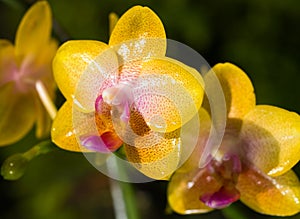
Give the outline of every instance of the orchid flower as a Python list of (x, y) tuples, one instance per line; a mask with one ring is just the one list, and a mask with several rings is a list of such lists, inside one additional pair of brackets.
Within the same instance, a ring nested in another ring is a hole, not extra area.
[(1, 119), (0, 124), (0, 146), (11, 144), (16, 142), (26, 135), (36, 122), (36, 133), (37, 137), (44, 137), (49, 133), (51, 125), (51, 120), (44, 107), (39, 97), (41, 94), (38, 90), (47, 91), (47, 97), (54, 97), (55, 85), (52, 74), (51, 64), (57, 48), (57, 42), (51, 38), (52, 19), (51, 16), (51, 9), (46, 1), (39, 1), (32, 6), (23, 17), (16, 34), (15, 45), (14, 47), (8, 40), (0, 39), (0, 115)]
[(210, 159), (204, 167), (199, 166), (199, 161), (206, 146), (210, 128), (214, 126), (207, 111), (203, 108), (199, 111), (199, 115), (201, 128), (198, 143), (194, 151), (185, 164), (174, 173), (168, 187), (168, 199), (172, 209), (181, 214), (203, 213), (223, 208), (238, 200), (242, 202), (254, 210), (263, 214), (282, 216), (294, 215), (300, 211), (300, 184), (298, 178), (291, 169), (299, 160), (300, 148), (300, 115), (277, 107), (266, 105), (256, 105), (254, 90), (250, 80), (242, 70), (233, 64), (226, 63), (216, 65), (213, 70), (219, 79), (223, 89), (227, 106), (227, 122), (224, 136), (218, 151), (211, 154)]
[(67, 100), (60, 109), (53, 123), (52, 130), (52, 141), (63, 149), (74, 151), (91, 151), (103, 153), (109, 153), (115, 151), (124, 145), (127, 159), (139, 170), (149, 177), (156, 179), (163, 179), (170, 175), (178, 166), (182, 145), (180, 137), (180, 128), (197, 114), (203, 99), (202, 79), (200, 74), (195, 70), (176, 60), (166, 57), (166, 35), (162, 22), (152, 10), (146, 7), (136, 6), (128, 10), (117, 22), (111, 34), (108, 45), (100, 41), (86, 40), (74, 40), (64, 43), (59, 49), (54, 59), (53, 66), (55, 80), (59, 88)]

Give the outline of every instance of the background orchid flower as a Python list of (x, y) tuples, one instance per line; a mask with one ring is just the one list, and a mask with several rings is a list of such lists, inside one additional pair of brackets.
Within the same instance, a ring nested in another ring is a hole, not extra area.
[(245, 73), (233, 64), (227, 63), (214, 65), (213, 70), (218, 77), (222, 86), (226, 100), (228, 117), (226, 131), (217, 154), (211, 154), (211, 159), (205, 167), (199, 169), (199, 160), (207, 142), (209, 132), (212, 125), (209, 114), (202, 108), (199, 112), (201, 127), (200, 136), (197, 146), (189, 160), (172, 176), (168, 189), (168, 198), (170, 205), (174, 211), (183, 214), (201, 213), (223, 208), (240, 199), (244, 203), (254, 210), (263, 214), (283, 216), (293, 215), (300, 211), (300, 184), (298, 178), (291, 169), (299, 160), (300, 146), (300, 118), (298, 114), (274, 106), (262, 105), (255, 105), (255, 97), (251, 82)]
[(194, 116), (201, 105), (203, 96), (202, 79), (198, 72), (173, 59), (165, 57), (166, 49), (166, 37), (163, 25), (157, 15), (147, 7), (135, 6), (128, 10), (118, 21), (112, 32), (108, 45), (102, 42), (85, 40), (79, 41), (69, 41), (62, 45), (59, 49), (53, 63), (55, 80), (67, 100), (58, 112), (52, 127), (52, 141), (63, 149), (74, 151), (95, 151), (106, 153), (114, 151), (124, 144), (127, 158), (140, 171), (151, 178), (160, 179), (170, 175), (177, 167), (180, 157), (180, 151), (182, 146), (180, 138), (180, 127)]
[(54, 97), (54, 92), (55, 84), (52, 76), (51, 63), (57, 48), (57, 43), (51, 37), (52, 20), (51, 15), (51, 10), (47, 1), (39, 1), (32, 6), (23, 17), (16, 34), (15, 47), (8, 40), (0, 39), (0, 115), (1, 119), (0, 124), (0, 146), (11, 144), (21, 139), (32, 127), (36, 122), (36, 133), (37, 137), (42, 137), (49, 133), (51, 122), (49, 116), (44, 108), (36, 90), (37, 83), (46, 88), (50, 96)]

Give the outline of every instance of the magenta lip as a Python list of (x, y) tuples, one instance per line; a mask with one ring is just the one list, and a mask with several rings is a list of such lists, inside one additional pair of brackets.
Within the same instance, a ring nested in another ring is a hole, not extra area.
[(96, 135), (89, 135), (91, 136), (86, 136), (80, 137), (80, 142), (82, 146), (83, 146), (89, 150), (95, 151), (103, 153), (111, 153), (111, 152), (108, 147), (100, 136)]
[(216, 209), (220, 209), (224, 208), (228, 206), (234, 202), (240, 199), (240, 195), (239, 191), (234, 188), (235, 187), (230, 188), (226, 188), (224, 185), (220, 190), (213, 194), (207, 194), (200, 197), (200, 200), (209, 207), (212, 208)]
[(212, 159), (210, 163), (205, 167), (209, 174), (215, 179), (218, 184), (221, 184), (219, 189), (216, 189), (212, 191), (208, 191), (200, 197), (200, 200), (210, 208), (219, 209), (224, 208), (228, 206), (232, 203), (240, 199), (240, 193), (235, 187), (237, 180), (238, 175), (242, 172), (242, 164), (238, 155), (232, 154), (225, 154), (220, 162)]

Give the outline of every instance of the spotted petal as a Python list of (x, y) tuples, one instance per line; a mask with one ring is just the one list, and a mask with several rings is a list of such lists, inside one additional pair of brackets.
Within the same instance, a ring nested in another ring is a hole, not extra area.
[(17, 30), (15, 43), (16, 49), (16, 54), (21, 61), (26, 55), (37, 55), (40, 50), (49, 42), (51, 30), (52, 22), (51, 10), (49, 5), (47, 1), (39, 1), (32, 6), (27, 12), (24, 16)]
[(289, 171), (282, 175), (274, 178), (268, 176), (253, 169), (246, 169), (240, 174), (238, 183), (237, 188), (241, 194), (240, 200), (257, 212), (264, 214), (280, 216), (289, 216), (298, 213), (300, 210), (300, 185), (299, 181), (297, 177), (293, 171)]
[(264, 105), (254, 107), (256, 108), (250, 112), (245, 116), (241, 132), (241, 138), (243, 142), (243, 147), (247, 160), (264, 172), (272, 176), (277, 176), (282, 174), (289, 170), (299, 161), (300, 147), (300, 117), (298, 114), (276, 107)]
[(2, 146), (14, 143), (24, 137), (27, 132), (31, 129), (35, 120), (34, 111), (34, 103), (33, 99), (31, 95), (26, 95), (19, 93), (18, 95), (15, 91), (15, 87), (13, 82), (0, 86), (0, 119), (1, 117), (0, 124), (0, 146)]
[(51, 137), (53, 142), (60, 147), (67, 150), (74, 151), (82, 151), (77, 141), (74, 128), (73, 126), (72, 111), (72, 102), (68, 101), (64, 103), (64, 104), (59, 110), (52, 124)]
[(164, 28), (162, 23), (158, 16), (150, 9), (148, 7), (134, 6), (121, 16), (121, 17), (114, 28), (109, 41), (109, 45), (112, 46), (125, 61), (133, 60), (133, 59), (152, 56), (164, 56), (166, 51), (166, 37)]
[(77, 142), (74, 129), (73, 127), (72, 114), (72, 103), (68, 101), (63, 104), (63, 105), (59, 110), (54, 120), (52, 125), (51, 136), (53, 142), (60, 147), (67, 150), (74, 151), (80, 151), (80, 148)]
[(172, 59), (166, 58), (159, 59), (150, 59), (142, 63), (140, 75), (133, 88), (134, 101), (138, 110), (144, 118), (146, 123), (153, 131), (164, 132), (170, 132), (179, 128), (192, 118), (196, 114), (202, 102), (203, 96), (203, 84), (201, 75), (195, 70), (186, 66), (183, 64)]
[(226, 104), (228, 116), (230, 118), (241, 118), (251, 110), (255, 107), (255, 96), (253, 87), (251, 82), (247, 75), (238, 67), (230, 63), (225, 63), (223, 64), (221, 63), (214, 66), (212, 70), (214, 71), (218, 78), (221, 84), (224, 93)]
[[(53, 61), (53, 69), (55, 80), (59, 88), (67, 99), (73, 99), (75, 94), (76, 87), (82, 75), (90, 64), (95, 63), (95, 58), (101, 54), (101, 53), (109, 48), (106, 44), (98, 41), (91, 41), (88, 40), (84, 41), (69, 41), (63, 44), (59, 49)], [(89, 67), (94, 67), (97, 71), (96, 65), (94, 65)], [(96, 94), (98, 92), (93, 92)], [(87, 74), (84, 76), (88, 76)]]
[(118, 60), (115, 52), (111, 48), (104, 49), (96, 58), (90, 62), (84, 71), (79, 80), (74, 94), (74, 102), (76, 106), (80, 108), (81, 111), (88, 112), (93, 112), (95, 109), (95, 104), (96, 100), (101, 93), (107, 88), (112, 86), (116, 84), (119, 77), (118, 64)]
[(177, 169), (179, 163), (180, 157), (179, 155), (181, 150), (182, 144), (179, 138), (179, 132), (177, 131), (170, 133), (163, 134), (154, 132), (153, 131), (144, 136), (139, 136), (134, 139), (134, 143), (131, 145), (125, 144), (126, 156), (131, 163), (141, 172), (147, 176), (154, 179), (160, 180), (164, 179), (168, 179), (171, 174)]

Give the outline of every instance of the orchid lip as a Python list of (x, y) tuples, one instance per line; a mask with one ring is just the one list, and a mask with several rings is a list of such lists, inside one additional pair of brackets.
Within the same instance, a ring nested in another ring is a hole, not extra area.
[(133, 99), (131, 90), (131, 86), (124, 84), (118, 84), (118, 85), (111, 87), (105, 89), (102, 93), (102, 95), (99, 95), (95, 102), (95, 106), (96, 112), (101, 114), (101, 106), (104, 102), (105, 103), (111, 107), (112, 107), (112, 110), (117, 110), (120, 121), (126, 124), (129, 122), (130, 116), (130, 107), (133, 102)]
[(228, 206), (232, 203), (236, 201), (240, 198), (240, 193), (235, 186), (237, 182), (238, 175), (242, 172), (242, 165), (240, 159), (237, 155), (233, 154), (224, 154), (221, 160), (212, 159), (210, 163), (203, 170), (209, 175), (206, 179), (208, 184), (214, 185), (205, 193), (199, 197), (200, 201), (201, 201), (209, 207), (216, 209), (224, 208)]
[(224, 208), (228, 206), (239, 199), (240, 198), (240, 194), (238, 190), (233, 187), (234, 188), (226, 188), (224, 185), (219, 191), (213, 194), (207, 194), (200, 197), (200, 200), (204, 203), (209, 207), (216, 209), (220, 209)]
[(89, 150), (90, 150), (103, 153), (110, 153), (115, 151), (121, 147), (123, 143), (122, 141), (117, 134), (112, 131), (106, 131), (100, 135), (94, 134), (83, 136), (80, 137), (80, 141), (81, 145)]
[(109, 153), (111, 152), (105, 144), (101, 137), (97, 135), (90, 135), (88, 136), (84, 136), (80, 137), (80, 141), (81, 145), (90, 150), (99, 152), (104, 153)]

